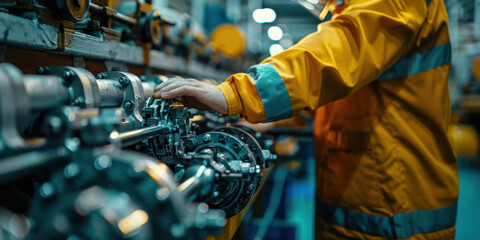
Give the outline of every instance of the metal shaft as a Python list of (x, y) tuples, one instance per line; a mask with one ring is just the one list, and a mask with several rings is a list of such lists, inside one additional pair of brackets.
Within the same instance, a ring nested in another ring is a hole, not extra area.
[(206, 167), (202, 165), (196, 165), (198, 166), (193, 166), (187, 169), (186, 175), (190, 177), (177, 187), (177, 191), (183, 194), (188, 201), (202, 201), (207, 200), (212, 197), (212, 191), (214, 183), (214, 171), (210, 168)]
[(168, 130), (169, 129), (164, 126), (160, 125), (161, 126), (157, 126), (145, 128), (142, 129), (125, 132), (119, 134), (118, 139), (120, 139), (122, 146), (129, 146), (143, 141), (159, 135), (165, 134)]
[(90, 3), (90, 7), (88, 8), (94, 12), (107, 15), (109, 17), (111, 17), (116, 20), (122, 23), (130, 25), (136, 25), (137, 21), (135, 18), (132, 18), (123, 14), (119, 13), (114, 9), (103, 6), (100, 6), (91, 2)]
[(67, 160), (70, 153), (66, 148), (61, 147), (59, 148), (52, 149), (33, 151), (1, 159), (0, 164), (0, 184), (5, 184), (21, 178), (38, 170), (46, 167)]

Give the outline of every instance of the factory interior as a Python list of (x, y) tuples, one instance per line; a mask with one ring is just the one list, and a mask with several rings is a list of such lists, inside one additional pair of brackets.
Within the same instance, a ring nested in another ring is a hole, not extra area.
[(162, 239), (256, 240), (371, 239), (480, 239), (480, 0), (0, 0), (0, 240), (41, 239), (126, 239), (139, 240)]

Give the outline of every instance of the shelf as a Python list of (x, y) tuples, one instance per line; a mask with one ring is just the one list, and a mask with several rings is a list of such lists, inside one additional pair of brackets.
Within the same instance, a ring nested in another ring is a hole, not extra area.
[[(197, 78), (208, 78), (218, 81), (222, 81), (232, 74), (227, 71), (219, 70), (205, 64), (199, 62), (191, 61), (187, 64), (183, 58), (176, 56), (171, 56), (159, 51), (153, 50), (149, 51), (149, 58), (144, 58), (144, 50), (142, 47), (116, 41), (108, 40), (79, 32), (66, 32), (62, 35), (57, 28), (53, 26), (40, 23), (36, 20), (32, 20), (5, 13), (0, 13), (0, 43), (30, 49), (59, 52), (75, 56), (81, 56), (106, 61), (110, 61), (139, 66), (143, 66), (175, 74)], [(148, 64), (146, 59), (149, 59)]]

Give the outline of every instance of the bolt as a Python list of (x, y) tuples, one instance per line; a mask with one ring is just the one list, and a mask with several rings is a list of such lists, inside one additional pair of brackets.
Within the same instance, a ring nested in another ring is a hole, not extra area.
[(70, 82), (74, 81), (73, 80), (73, 75), (71, 71), (69, 70), (67, 70), (63, 72), (62, 77), (65, 81)]
[(52, 197), (55, 192), (54, 188), (52, 184), (48, 182), (47, 182), (43, 184), (42, 184), (39, 192), (41, 197), (45, 198), (49, 198)]
[(226, 139), (224, 135), (220, 135), (218, 138), (219, 142), (225, 143), (226, 141)]
[(130, 82), (130, 81), (127, 77), (123, 76), (119, 79), (119, 81), (122, 87), (124, 87), (124, 88), (128, 86)]
[(48, 74), (50, 70), (48, 67), (40, 67), (37, 71), (38, 74)]
[(198, 205), (197, 209), (199, 213), (203, 213), (204, 214), (208, 212), (209, 208), (207, 204), (206, 203), (202, 203)]
[(186, 141), (184, 145), (186, 150), (189, 151), (193, 150), (196, 146), (197, 145), (195, 140), (194, 139), (190, 139)]
[(61, 134), (64, 126), (62, 119), (58, 117), (54, 116), (51, 116), (46, 119), (46, 120), (44, 128), (46, 131), (45, 133), (49, 136), (57, 136)]
[(170, 192), (168, 188), (164, 187), (160, 188), (156, 191), (156, 197), (159, 201), (163, 201), (167, 200), (170, 194)]
[(241, 151), (240, 150), (240, 144), (236, 142), (233, 144), (233, 149), (237, 152)]
[(180, 224), (173, 224), (170, 230), (170, 233), (176, 238), (182, 238), (185, 234), (185, 228)]
[(62, 146), (63, 147), (59, 147), (57, 150), (57, 153), (58, 157), (67, 157), (65, 156), (69, 155), (70, 151), (66, 147)]
[(211, 140), (211, 135), (210, 134), (206, 134), (201, 138), (206, 142), (210, 142)]
[(79, 174), (80, 170), (79, 166), (75, 163), (71, 163), (65, 167), (64, 170), (64, 175), (67, 179), (71, 179), (75, 177)]
[(171, 126), (171, 133), (178, 133), (179, 132), (179, 128), (177, 126), (173, 126), (172, 128)]
[(111, 158), (105, 155), (103, 155), (94, 160), (94, 165), (95, 169), (99, 170), (100, 171), (108, 168), (112, 165), (112, 161)]
[(84, 104), (85, 103), (85, 99), (84, 98), (80, 96), (81, 97), (79, 97), (72, 101), (72, 105), (75, 106), (80, 106)]
[(142, 81), (146, 81), (147, 80), (146, 76), (141, 76), (140, 79)]
[(249, 184), (246, 190), (246, 193), (249, 194), (253, 192), (254, 188), (255, 188), (253, 184)]
[(128, 100), (130, 101), (126, 101), (123, 106), (125, 106), (123, 107), (127, 110), (131, 110), (133, 107), (133, 105), (132, 101)]
[(104, 73), (98, 73), (96, 76), (97, 79), (106, 79), (106, 74)]

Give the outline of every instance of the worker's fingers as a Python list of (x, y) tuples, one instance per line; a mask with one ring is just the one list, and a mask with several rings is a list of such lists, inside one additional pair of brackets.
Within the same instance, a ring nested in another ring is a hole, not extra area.
[(189, 86), (179, 86), (175, 88), (170, 90), (171, 91), (161, 93), (160, 97), (164, 99), (170, 99), (181, 96), (190, 96), (195, 97), (197, 92), (195, 87)]
[(159, 85), (155, 88), (153, 97), (156, 98), (161, 98), (161, 95), (166, 92), (164, 89), (172, 90), (173, 89), (183, 86), (180, 82), (182, 80), (175, 79), (171, 79), (173, 80), (169, 80)]
[(158, 91), (161, 94), (163, 94), (177, 88), (185, 86), (198, 87), (196, 88), (202, 87), (196, 82), (186, 80), (182, 80), (180, 81), (176, 81), (176, 82), (166, 86), (162, 88)]
[(195, 80), (196, 79), (186, 79), (170, 78), (170, 79), (164, 82), (163, 82), (155, 87), (154, 91), (156, 92), (166, 87), (171, 85), (172, 84), (178, 84), (182, 83), (189, 84), (193, 84), (199, 81)]
[(183, 96), (191, 97), (188, 102), (189, 106), (201, 109), (212, 109), (223, 114), (228, 114), (228, 106), (225, 97), (221, 91), (218, 87), (205, 83), (192, 79), (176, 79), (174, 80), (170, 80), (163, 84), (159, 85), (158, 90), (154, 94), (154, 98), (171, 99), (177, 97), (185, 97)]
[(165, 87), (169, 85), (178, 81), (180, 81), (183, 79), (171, 78), (169, 79), (168, 80), (163, 82), (155, 87), (154, 91), (156, 92)]
[(189, 85), (183, 83), (177, 82), (175, 83), (171, 83), (173, 84), (168, 85), (154, 93), (154, 97), (157, 98), (165, 98), (165, 94), (173, 90), (187, 86)]

